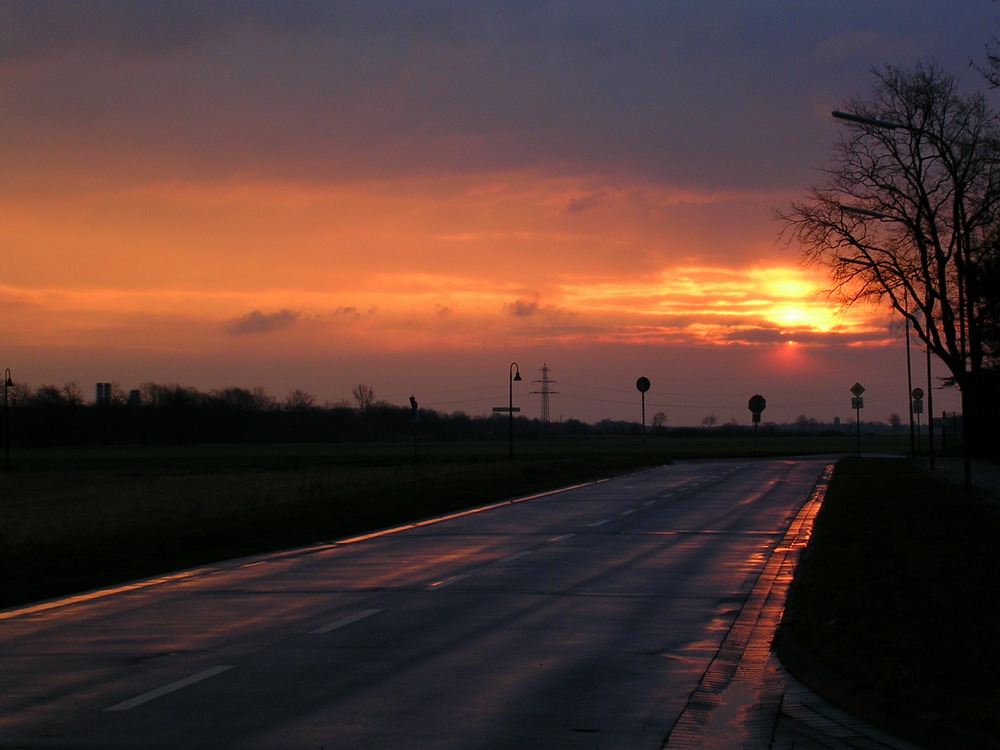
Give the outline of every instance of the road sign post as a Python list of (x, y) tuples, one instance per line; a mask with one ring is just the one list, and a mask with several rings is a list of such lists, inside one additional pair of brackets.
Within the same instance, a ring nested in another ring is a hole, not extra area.
[(418, 403), (414, 395), (410, 395), (409, 399), (412, 415), (413, 439), (413, 456), (415, 463), (417, 460), (417, 449), (418, 439), (417, 426), (419, 419)]
[(864, 406), (862, 395), (866, 390), (864, 386), (857, 381), (850, 390), (854, 397), (852, 399), (852, 406), (856, 411), (857, 454), (860, 458), (861, 452), (861, 432), (860, 411)]
[(761, 415), (766, 407), (766, 400), (761, 394), (756, 394), (748, 400), (748, 407), (752, 414), (753, 432), (753, 448), (755, 455), (757, 452), (757, 433), (758, 425), (761, 420)]
[(644, 437), (646, 433), (645, 422), (645, 393), (650, 389), (651, 385), (650, 380), (645, 377), (639, 377), (636, 382), (636, 387), (641, 395), (641, 406), (642, 432)]

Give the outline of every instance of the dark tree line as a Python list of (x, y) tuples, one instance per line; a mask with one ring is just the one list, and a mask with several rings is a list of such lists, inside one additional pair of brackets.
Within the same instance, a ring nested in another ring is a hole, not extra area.
[[(279, 402), (262, 389), (231, 387), (206, 393), (184, 385), (148, 383), (129, 393), (113, 383), (108, 399), (101, 403), (88, 402), (76, 382), (62, 386), (44, 385), (34, 388), (18, 382), (8, 392), (8, 417), (13, 446), (38, 447), (93, 445), (146, 445), (216, 443), (262, 443), (398, 441), (412, 440), (415, 431), (420, 439), (451, 441), (507, 440), (507, 417), (471, 416), (460, 411), (448, 414), (426, 409), (414, 410), (376, 399), (370, 386), (360, 385), (352, 391), (353, 400), (319, 405), (312, 395), (298, 389)], [(613, 434), (639, 434), (641, 428), (632, 422), (605, 420), (595, 426), (572, 419), (552, 425), (519, 416), (514, 422), (518, 439), (529, 439), (551, 434), (574, 436)]]

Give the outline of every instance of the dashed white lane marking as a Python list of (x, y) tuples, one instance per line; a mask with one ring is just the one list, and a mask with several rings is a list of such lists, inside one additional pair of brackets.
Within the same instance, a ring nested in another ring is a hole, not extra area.
[(311, 631), (310, 634), (324, 634), (369, 617), (382, 611), (381, 609), (367, 609), (349, 616), (347, 616), (336, 621)]
[(610, 519), (604, 519), (590, 524), (588, 524), (588, 527), (592, 527), (590, 528), (602, 526), (610, 521)]
[(107, 711), (125, 711), (209, 678), (233, 668), (232, 666), (218, 666), (203, 671), (184, 679), (166, 685), (105, 709)]
[(571, 538), (577, 535), (574, 533), (569, 533), (554, 538), (550, 541), (553, 543), (563, 541)]
[(629, 509), (631, 510), (627, 510), (620, 513), (620, 516), (627, 516), (631, 514), (636, 512), (636, 509)]
[(514, 561), (522, 558), (532, 554), (535, 550), (530, 550), (513, 554), (498, 561), (500, 563), (505, 563)]
[(648, 507), (649, 506), (656, 504), (657, 501), (653, 500), (643, 503), (643, 505)]
[(470, 577), (472, 573), (464, 573), (437, 581), (427, 586), (425, 590), (435, 590), (443, 588), (452, 584)]

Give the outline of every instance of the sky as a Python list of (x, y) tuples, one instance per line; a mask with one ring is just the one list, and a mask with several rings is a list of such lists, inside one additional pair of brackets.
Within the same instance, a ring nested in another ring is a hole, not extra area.
[[(280, 401), (297, 388), (324, 402), (347, 400), (360, 382), (389, 402), (478, 415), (513, 399), (527, 417), (540, 414), (541, 367), (549, 367), (552, 419), (641, 419), (637, 377), (650, 378), (645, 414), (664, 413), (670, 426), (751, 420), (746, 401), (757, 392), (767, 397), (766, 421), (851, 419), (851, 385), (865, 385), (865, 421), (907, 413), (904, 335), (885, 310), (839, 309), (821, 292), (829, 284), (822, 269), (803, 266), (774, 216), (819, 180), (841, 126), (828, 113), (871, 89), (873, 68), (934, 61), (973, 91), (987, 88), (969, 61), (982, 61), (1000, 19), (1000, 6), (988, 0), (840, 0), (835, 2), (703, 0), (520, 2), (490, 0), (349, 2), (5, 0), (0, 9), (0, 365), (31, 386), (77, 381), (91, 399), (95, 382), (181, 384), (203, 390), (262, 387)], [(936, 390), (934, 410), (957, 409), (957, 394)], [(914, 340), (914, 378), (926, 387), (925, 357)], [(510, 385), (512, 362), (525, 381)]]

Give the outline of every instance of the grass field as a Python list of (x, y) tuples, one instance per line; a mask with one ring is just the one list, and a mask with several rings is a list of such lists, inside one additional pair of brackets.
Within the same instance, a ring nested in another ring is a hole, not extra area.
[[(84, 469), (102, 470), (107, 469), (143, 470), (147, 469), (220, 470), (232, 468), (296, 468), (314, 465), (389, 465), (394, 464), (476, 462), (508, 459), (508, 442), (500, 440), (492, 442), (421, 442), (416, 446), (406, 441), (387, 443), (243, 444), (157, 446), (123, 446), (22, 450), (13, 452), (11, 462), (13, 471)], [(755, 440), (749, 436), (740, 435), (732, 437), (677, 438), (669, 437), (588, 437), (514, 442), (515, 461), (554, 458), (640, 456), (647, 453), (652, 460), (718, 457), (856, 453), (856, 436), (763, 436)], [(908, 437), (903, 435), (863, 435), (861, 443), (863, 453), (898, 453), (908, 449)]]

